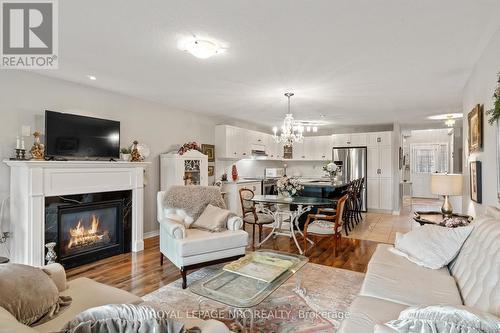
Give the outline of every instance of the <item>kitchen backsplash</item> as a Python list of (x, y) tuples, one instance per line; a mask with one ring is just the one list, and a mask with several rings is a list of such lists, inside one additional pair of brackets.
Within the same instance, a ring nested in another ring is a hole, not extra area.
[(216, 165), (216, 176), (218, 180), (225, 171), (227, 174), (229, 179), (231, 179), (231, 169), (233, 164), (236, 164), (238, 174), (240, 178), (263, 177), (265, 168), (283, 168), (285, 163), (287, 166), (287, 176), (308, 177), (320, 177), (325, 176), (325, 172), (321, 169), (326, 162), (322, 161), (290, 161), (286, 162), (262, 160), (249, 160), (229, 161), (217, 160)]

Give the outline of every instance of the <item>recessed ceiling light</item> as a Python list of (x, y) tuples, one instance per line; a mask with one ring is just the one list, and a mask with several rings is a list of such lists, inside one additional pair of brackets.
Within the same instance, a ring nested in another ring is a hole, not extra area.
[(205, 38), (198, 38), (193, 36), (183, 41), (179, 44), (179, 48), (183, 50), (188, 52), (194, 56), (200, 59), (206, 59), (211, 57), (217, 54), (225, 53), (225, 48), (222, 47), (219, 42), (214, 40), (210, 40)]
[(461, 113), (452, 113), (448, 114), (443, 114), (431, 116), (428, 117), (428, 119), (433, 120), (439, 120), (454, 119), (458, 119), (463, 117), (463, 114)]
[(93, 81), (97, 80), (96, 76), (90, 75), (86, 75), (88, 79), (92, 80)]

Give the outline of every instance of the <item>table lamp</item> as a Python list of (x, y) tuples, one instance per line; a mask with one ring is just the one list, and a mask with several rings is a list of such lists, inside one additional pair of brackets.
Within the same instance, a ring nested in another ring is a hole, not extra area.
[(431, 175), (431, 191), (433, 194), (442, 195), (444, 196), (444, 202), (441, 208), (442, 213), (446, 217), (451, 217), (453, 212), (452, 206), (449, 200), (449, 195), (461, 195), (463, 190), (462, 174), (436, 174)]

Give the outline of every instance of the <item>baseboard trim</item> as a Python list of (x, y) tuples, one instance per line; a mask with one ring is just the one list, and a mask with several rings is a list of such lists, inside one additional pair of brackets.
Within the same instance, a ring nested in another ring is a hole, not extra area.
[(147, 232), (143, 234), (143, 238), (146, 239), (155, 237), (159, 235), (159, 229), (157, 230), (155, 230)]

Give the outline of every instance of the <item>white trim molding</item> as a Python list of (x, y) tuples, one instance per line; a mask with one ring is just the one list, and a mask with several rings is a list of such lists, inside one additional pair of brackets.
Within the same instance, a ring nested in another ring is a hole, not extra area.
[(3, 162), (11, 168), (10, 185), (10, 231), (13, 237), (10, 241), (11, 257), (11, 262), (37, 266), (44, 265), (45, 226), (45, 197), (105, 192), (132, 190), (132, 242), (131, 247), (133, 252), (139, 252), (144, 249), (143, 234), (143, 213), (144, 170), (150, 163), (90, 161), (15, 161), (7, 160)]

